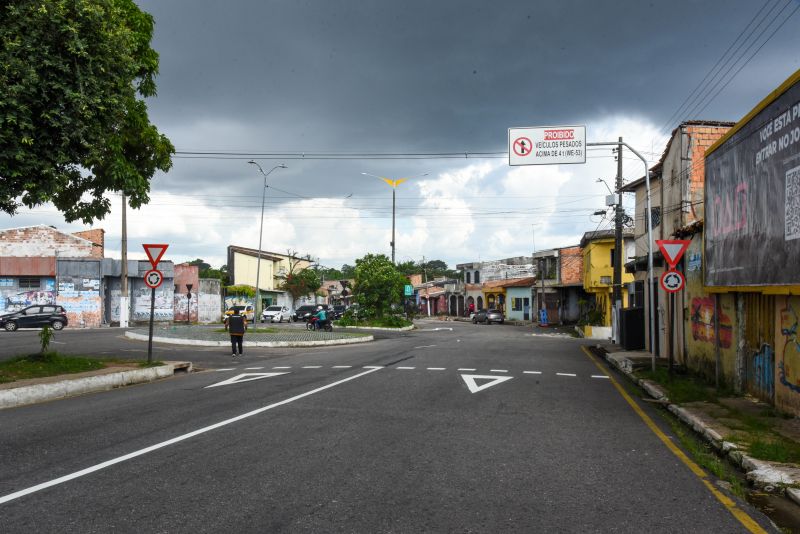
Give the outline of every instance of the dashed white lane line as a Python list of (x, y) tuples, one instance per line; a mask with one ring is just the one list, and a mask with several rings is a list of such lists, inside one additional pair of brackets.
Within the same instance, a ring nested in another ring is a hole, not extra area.
[(272, 368), (275, 369), (289, 369), (292, 367), (290, 366), (276, 366)]
[(323, 367), (318, 365), (317, 365), (315, 365), (310, 366), (304, 366), (301, 368), (306, 369), (318, 369)]
[(337, 366), (332, 366), (332, 368), (337, 369), (347, 369), (353, 367), (349, 365), (335, 365)]
[(265, 367), (246, 367), (245, 370), (260, 370), (264, 368)]
[(523, 371), (523, 374), (533, 374), (540, 375), (543, 373), (540, 371)]
[(501, 369), (490, 369), (490, 372), (507, 373), (508, 371), (509, 370)]
[(434, 344), (435, 345), (427, 345), (414, 347), (414, 349), (429, 348), (438, 346)]
[(220, 372), (236, 370), (235, 368), (221, 368), (216, 370), (218, 372)]
[(591, 375), (592, 378), (596, 378), (609, 379), (609, 376), (605, 375)]
[(436, 367), (428, 367), (427, 370), (435, 371), (439, 371), (446, 370), (446, 368)]
[(557, 376), (563, 376), (574, 377), (578, 376), (576, 374), (568, 373), (556, 373)]
[(459, 368), (456, 370), (461, 371), (469, 371), (474, 372), (477, 370), (474, 368)]
[(383, 366), (363, 366), (364, 369), (382, 369), (385, 367)]
[(414, 367), (408, 367), (400, 366), (395, 369), (408, 370), (413, 370), (416, 368)]

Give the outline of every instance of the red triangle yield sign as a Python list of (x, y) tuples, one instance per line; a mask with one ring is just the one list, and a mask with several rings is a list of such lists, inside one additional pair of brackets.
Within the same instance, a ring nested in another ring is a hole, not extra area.
[(689, 246), (691, 242), (690, 240), (655, 240), (670, 269), (674, 269)]
[(151, 264), (154, 270), (156, 269), (159, 262), (168, 247), (168, 244), (144, 244), (142, 245)]

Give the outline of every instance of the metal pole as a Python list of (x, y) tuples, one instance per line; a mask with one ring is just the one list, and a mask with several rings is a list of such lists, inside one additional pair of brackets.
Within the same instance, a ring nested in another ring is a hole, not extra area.
[(127, 225), (126, 216), (127, 198), (124, 193), (121, 200), (122, 202), (122, 220), (121, 261), (121, 281), (120, 304), (120, 327), (124, 328), (128, 326), (129, 307), (128, 300), (128, 280), (127, 257)]
[(643, 162), (645, 170), (646, 196), (646, 215), (648, 239), (648, 295), (649, 307), (651, 354), (652, 369), (654, 372), (656, 367), (655, 354), (655, 319), (652, 277), (653, 279), (653, 247), (651, 197), (651, 192), (650, 175), (647, 160), (627, 143), (611, 142), (595, 142), (593, 143), (587, 143), (587, 146), (602, 146), (617, 145), (621, 144), (626, 147)]
[(720, 309), (719, 294), (715, 293), (714, 296), (714, 328), (715, 350), (715, 386), (718, 392), (720, 386), (721, 356), (720, 345)]
[(151, 288), (151, 294), (150, 317), (149, 327), (148, 346), (148, 356), (147, 363), (150, 364), (152, 363), (152, 346), (153, 330), (154, 314), (155, 288)]
[(396, 189), (394, 186), (392, 189), (392, 238), (391, 242), (392, 252), (392, 263), (395, 264), (395, 217), (396, 195)]
[(262, 198), (261, 215), (259, 233), (259, 238), (257, 258), (256, 292), (254, 306), (254, 313), (253, 322), (256, 323), (256, 317), (258, 313), (258, 308), (260, 300), (260, 275), (261, 255), (263, 228), (263, 220), (265, 200), (265, 196), (267, 185), (266, 181), (268, 176), (264, 174), (264, 182), (262, 192)]

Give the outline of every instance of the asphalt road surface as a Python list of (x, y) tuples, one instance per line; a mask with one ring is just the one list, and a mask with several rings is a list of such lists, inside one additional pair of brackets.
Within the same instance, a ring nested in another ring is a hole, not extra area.
[[(220, 349), (180, 348), (172, 359), (198, 360), (207, 370), (144, 385), (0, 412), (0, 532), (670, 532), (740, 532), (771, 526), (759, 512), (735, 498), (728, 505), (710, 475), (705, 483), (646, 424), (614, 385), (614, 375), (588, 357), (577, 338), (533, 337), (525, 328), (505, 325), (488, 326), (430, 321), (408, 334), (388, 336), (369, 344), (315, 349), (251, 349), (236, 363)], [(91, 342), (96, 352), (146, 349), (146, 343), (119, 339), (119, 331), (64, 332), (58, 351), (69, 352)], [(2, 335), (3, 357), (25, 338)], [(653, 406), (640, 406), (652, 416)]]

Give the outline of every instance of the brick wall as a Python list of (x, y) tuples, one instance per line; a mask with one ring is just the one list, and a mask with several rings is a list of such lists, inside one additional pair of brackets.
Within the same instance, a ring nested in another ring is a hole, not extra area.
[(559, 250), (561, 277), (560, 284), (577, 284), (583, 282), (583, 262), (582, 249), (579, 247), (570, 247)]
[(92, 229), (73, 233), (72, 235), (86, 239), (98, 246), (92, 246), (92, 252), (91, 257), (96, 258), (104, 258), (104, 235), (105, 231), (102, 229)]
[(686, 126), (686, 132), (690, 135), (691, 145), (689, 169), (689, 199), (691, 203), (689, 210), (689, 216), (685, 222), (689, 223), (703, 218), (704, 209), (703, 202), (704, 197), (705, 159), (705, 151), (730, 129), (726, 126)]
[(92, 257), (94, 253), (92, 242), (85, 239), (67, 233), (61, 232), (49, 226), (42, 225), (0, 231), (0, 256), (9, 257), (29, 257), (58, 256), (62, 258), (73, 257)]

